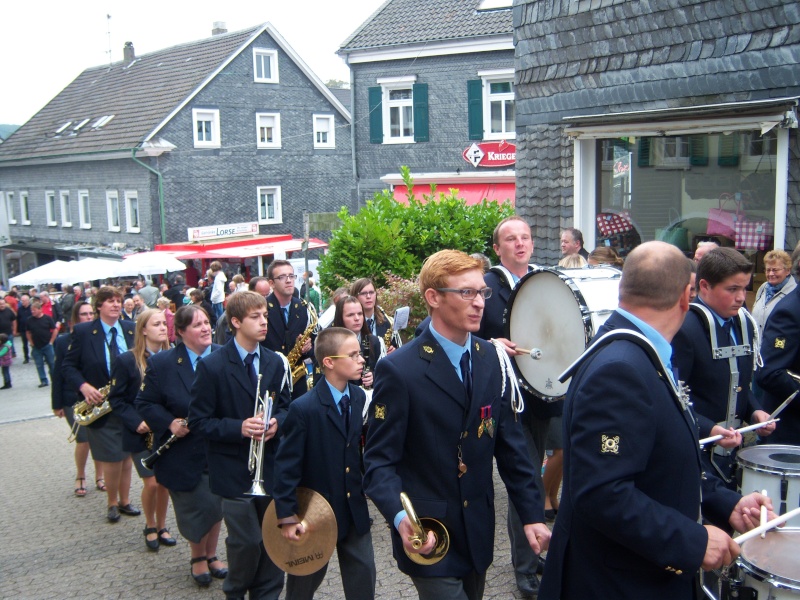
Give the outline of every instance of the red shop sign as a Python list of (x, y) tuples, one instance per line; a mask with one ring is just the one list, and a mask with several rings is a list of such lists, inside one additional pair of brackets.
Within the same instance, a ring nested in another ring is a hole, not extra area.
[(463, 158), (475, 167), (489, 167), (493, 168), (514, 165), (516, 161), (516, 148), (515, 144), (503, 140), (495, 142), (491, 142), (473, 143), (470, 147), (466, 148), (462, 154)]

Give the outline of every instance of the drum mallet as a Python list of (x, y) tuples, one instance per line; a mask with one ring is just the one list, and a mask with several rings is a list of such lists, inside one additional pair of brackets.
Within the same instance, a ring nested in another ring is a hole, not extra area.
[(516, 347), (518, 348), (514, 348), (515, 351), (530, 355), (532, 359), (536, 360), (541, 359), (542, 355), (542, 351), (538, 348), (528, 349), (522, 348)]
[[(768, 512), (766, 506), (762, 504), (760, 508), (760, 526), (762, 526), (768, 522), (767, 516)], [(765, 496), (768, 496), (768, 491), (764, 488), (761, 493)], [(764, 539), (766, 536), (766, 531), (761, 534), (761, 538)]]
[(740, 545), (750, 539), (757, 537), (768, 530), (772, 529), (796, 516), (800, 515), (800, 507), (797, 508), (782, 515), (770, 521), (734, 538), (733, 541)]
[(779, 415), (798, 394), (800, 390), (797, 390), (784, 400), (782, 404), (778, 406), (776, 410), (769, 416), (769, 419), (773, 419)]
[[(780, 421), (779, 417), (778, 419), (773, 419), (740, 428), (735, 430), (735, 432), (744, 433), (755, 430), (776, 422)], [(700, 439), (699, 444), (701, 447), (707, 444), (715, 442), (722, 439), (726, 436), (720, 434), (706, 438)]]

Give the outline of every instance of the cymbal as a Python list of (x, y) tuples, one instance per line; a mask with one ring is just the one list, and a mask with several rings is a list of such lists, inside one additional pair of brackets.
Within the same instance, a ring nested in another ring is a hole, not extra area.
[(262, 535), (265, 548), (273, 563), (288, 574), (300, 576), (313, 574), (325, 566), (333, 555), (338, 535), (338, 529), (333, 509), (322, 495), (307, 488), (297, 488), (298, 516), (306, 527), (306, 531), (297, 542), (289, 541), (283, 538), (281, 530), (277, 525), (277, 517), (274, 500), (267, 508), (262, 525)]

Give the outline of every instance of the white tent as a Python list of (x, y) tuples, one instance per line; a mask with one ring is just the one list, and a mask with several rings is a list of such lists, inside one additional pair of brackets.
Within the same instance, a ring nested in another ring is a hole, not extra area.
[(37, 286), (50, 283), (68, 283), (64, 278), (70, 263), (59, 260), (55, 260), (11, 278), (9, 281), (11, 286)]
[(122, 263), (118, 260), (89, 257), (78, 261), (72, 261), (66, 264), (65, 272), (61, 281), (66, 283), (73, 284), (87, 281), (102, 280), (108, 278), (114, 278), (119, 276), (119, 268)]
[(130, 276), (162, 274), (185, 270), (187, 266), (176, 258), (173, 253), (160, 251), (152, 251), (148, 252), (142, 252), (124, 257), (119, 269), (117, 276)]

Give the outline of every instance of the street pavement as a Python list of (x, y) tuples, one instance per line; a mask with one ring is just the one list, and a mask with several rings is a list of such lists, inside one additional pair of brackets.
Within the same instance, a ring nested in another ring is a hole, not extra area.
[[(67, 443), (69, 428), (65, 421), (54, 417), (50, 408), (50, 388), (38, 388), (39, 381), (33, 361), (24, 366), (17, 339), (18, 356), (11, 368), (13, 389), (0, 391), (0, 568), (0, 598), (56, 600), (75, 597), (89, 599), (169, 599), (224, 598), (221, 581), (216, 580), (206, 589), (199, 589), (190, 577), (188, 544), (178, 533), (171, 507), (168, 516), (168, 526), (179, 543), (173, 548), (163, 547), (156, 553), (146, 550), (142, 533), (144, 518), (123, 516), (117, 524), (107, 523), (105, 494), (95, 489), (93, 464), (87, 467), (87, 496), (82, 498), (75, 497), (73, 446)], [(506, 600), (522, 597), (516, 588), (506, 532), (506, 494), (499, 477), (495, 475), (496, 503), (497, 511), (494, 562), (487, 575), (485, 600)], [(377, 569), (377, 600), (392, 600), (417, 597), (410, 579), (398, 571), (393, 559), (388, 530), (382, 517), (371, 507), (374, 519), (372, 531)], [(315, 598), (319, 600), (339, 600), (344, 598), (335, 553), (327, 575)], [(131, 498), (134, 505), (140, 506), (141, 483), (134, 473)], [(218, 554), (225, 560), (224, 524)]]

